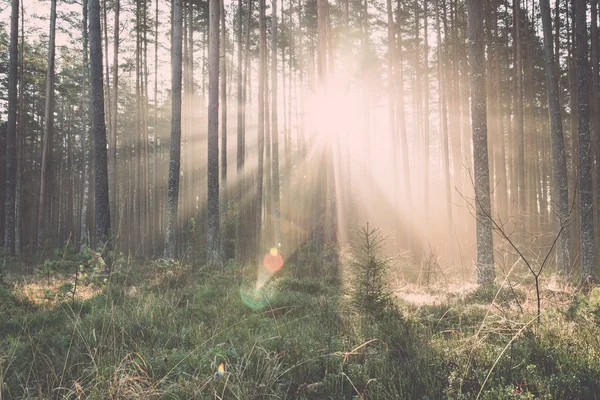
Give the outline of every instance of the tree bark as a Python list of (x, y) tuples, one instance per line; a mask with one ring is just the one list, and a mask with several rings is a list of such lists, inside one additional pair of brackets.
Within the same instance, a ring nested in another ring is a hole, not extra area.
[(16, 127), (17, 113), (18, 47), (18, 29), (19, 7), (19, 0), (11, 0), (11, 25), (9, 51), (9, 69), (8, 92), (8, 116), (7, 129), (6, 152), (6, 174), (5, 197), (5, 236), (4, 244), (5, 252), (9, 255), (15, 255), (15, 230), (16, 176), (17, 171), (16, 158), (16, 144), (17, 138)]
[(50, 24), (48, 54), (47, 58), (48, 62), (46, 77), (46, 92), (42, 157), (38, 219), (38, 225), (37, 246), (38, 250), (42, 248), (46, 233), (45, 228), (48, 221), (48, 201), (52, 196), (52, 188), (50, 180), (52, 180), (52, 156), (54, 121), (54, 92), (55, 60), (56, 0), (51, 0)]
[(106, 130), (104, 108), (102, 57), (102, 42), (100, 28), (100, 7), (99, 0), (89, 0), (89, 19), (90, 61), (92, 111), (92, 124), (94, 159), (94, 181), (95, 203), (96, 241), (100, 246), (110, 238), (110, 213), (109, 198)]
[(181, 107), (182, 103), (181, 99), (182, 79), (182, 0), (173, 0), (172, 5), (173, 20), (172, 27), (171, 65), (172, 83), (172, 101), (171, 134), (170, 155), (168, 181), (167, 201), (165, 223), (165, 245), (164, 254), (165, 258), (172, 259), (175, 255), (175, 245), (177, 212), (178, 206), (180, 169), (181, 149)]
[(479, 284), (492, 285), (495, 278), (491, 213), (491, 206), (489, 182), (489, 170), (487, 136), (487, 114), (486, 105), (484, 37), (482, 3), (478, 0), (467, 0), (468, 20), (469, 59), (471, 92), (471, 118), (473, 139), (475, 199), (477, 242), (477, 280)]
[(277, 105), (278, 99), (277, 49), (278, 45), (277, 0), (273, 0), (271, 20), (272, 24), (271, 29), (271, 81), (272, 101), (271, 118), (272, 124), (271, 128), (272, 146), (272, 200), (273, 214), (272, 218), (273, 228), (273, 239), (272, 246), (277, 247), (280, 242), (280, 217), (281, 213), (280, 202), (280, 187), (279, 164), (279, 141), (278, 118), (278, 109)]
[(594, 280), (595, 250), (594, 233), (593, 204), (592, 165), (593, 156), (591, 145), (590, 131), (588, 61), (587, 27), (586, 14), (586, 0), (574, 0), (573, 4), (575, 32), (577, 93), (578, 105), (577, 114), (578, 118), (579, 160), (579, 184), (580, 194), (579, 198), (580, 212), (580, 235), (581, 257), (582, 279), (585, 284), (591, 284)]
[(209, 0), (209, 38), (208, 61), (208, 171), (207, 186), (208, 184), (207, 217), (207, 263), (210, 265), (218, 265), (220, 262), (219, 227), (219, 159), (218, 144), (219, 134), (218, 130), (219, 124), (219, 56), (219, 34), (220, 12), (220, 0)]
[(262, 231), (262, 214), (263, 192), (264, 156), (265, 124), (265, 86), (266, 64), (266, 33), (265, 10), (265, 0), (259, 0), (259, 60), (258, 93), (258, 128), (257, 132), (258, 156), (257, 187), (256, 204), (255, 202), (256, 212), (256, 232), (255, 236), (256, 244), (256, 253), (257, 261), (261, 259)]
[(559, 94), (559, 90), (553, 43), (552, 25), (549, 0), (541, 0), (540, 4), (542, 17), (546, 70), (547, 93), (549, 106), (550, 133), (551, 137), (554, 192), (556, 197), (553, 208), (556, 207), (556, 213), (557, 221), (556, 234), (561, 234), (557, 251), (557, 265), (559, 270), (566, 274), (570, 274), (569, 233), (569, 229), (562, 229), (566, 226), (569, 215), (568, 184), (567, 177), (566, 160)]
[(82, 0), (82, 4), (83, 22), (84, 26), (83, 30), (82, 69), (83, 78), (82, 91), (82, 124), (83, 128), (82, 139), (83, 165), (81, 196), (80, 241), (80, 250), (83, 251), (85, 247), (90, 245), (90, 239), (88, 233), (88, 209), (89, 197), (90, 175), (90, 156), (91, 150), (90, 143), (91, 133), (89, 127), (90, 121), (89, 96), (89, 78), (88, 55), (88, 0)]

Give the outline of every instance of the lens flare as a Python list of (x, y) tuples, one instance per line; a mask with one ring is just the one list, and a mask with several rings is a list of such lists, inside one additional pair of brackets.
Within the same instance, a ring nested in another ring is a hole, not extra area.
[(267, 297), (267, 293), (262, 288), (256, 287), (240, 286), (240, 296), (243, 303), (247, 306), (256, 311), (264, 308), (268, 302)]
[(264, 257), (263, 262), (264, 267), (271, 273), (275, 273), (280, 270), (284, 266), (284, 262), (283, 258), (276, 248), (272, 248)]

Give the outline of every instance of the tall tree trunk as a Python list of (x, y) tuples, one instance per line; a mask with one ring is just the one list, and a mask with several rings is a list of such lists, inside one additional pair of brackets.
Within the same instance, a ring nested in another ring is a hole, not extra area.
[(17, 108), (18, 52), (18, 29), (19, 7), (19, 0), (11, 0), (11, 25), (9, 51), (9, 69), (8, 92), (8, 115), (6, 149), (6, 174), (5, 197), (5, 237), (4, 244), (5, 252), (9, 255), (15, 255), (15, 227), (16, 175), (17, 171), (16, 158), (16, 143), (17, 139), (16, 134)]
[(82, 0), (83, 26), (84, 24), (83, 33), (82, 72), (83, 76), (82, 91), (82, 124), (83, 128), (82, 141), (83, 164), (81, 198), (80, 241), (81, 251), (85, 250), (85, 247), (90, 245), (90, 239), (88, 233), (88, 209), (89, 197), (90, 175), (90, 158), (91, 148), (90, 143), (91, 133), (89, 127), (90, 122), (89, 93), (89, 78), (88, 55), (88, 0)]
[(280, 204), (280, 187), (279, 164), (279, 141), (278, 118), (278, 109), (277, 104), (278, 100), (277, 61), (278, 36), (277, 5), (277, 0), (273, 0), (272, 4), (271, 27), (271, 77), (272, 107), (271, 111), (272, 123), (271, 129), (272, 145), (272, 192), (273, 200), (272, 207), (273, 239), (272, 246), (277, 247), (280, 242), (280, 217), (281, 213)]
[(227, 169), (228, 165), (227, 154), (227, 58), (226, 43), (227, 37), (225, 17), (225, 7), (224, 0), (220, 0), (220, 20), (221, 26), (220, 55), (220, 87), (221, 109), (221, 189), (220, 211), (221, 229), (220, 241), (222, 258), (227, 260), (227, 244), (228, 240), (227, 233), (227, 228), (225, 223), (228, 210)]
[[(424, 195), (423, 199), (424, 209), (424, 224), (425, 240), (428, 241), (429, 221), (429, 181), (430, 177), (429, 168), (429, 154), (430, 150), (429, 131), (429, 115), (430, 111), (429, 96), (429, 46), (428, 39), (429, 35), (428, 28), (428, 2), (424, 0), (423, 25), (424, 50), (423, 59), (424, 64), (423, 67), (423, 117), (422, 115), (423, 130), (422, 134), (423, 140), (423, 185)], [(428, 244), (424, 242), (424, 248)]]
[(516, 98), (515, 123), (515, 129), (517, 153), (517, 185), (518, 195), (517, 202), (519, 217), (520, 234), (524, 233), (524, 227), (526, 200), (525, 177), (525, 147), (524, 128), (523, 105), (522, 59), (521, 40), (521, 10), (520, 6), (521, 0), (513, 0), (513, 15), (515, 27), (515, 73), (516, 93), (513, 94)]
[[(21, 252), (22, 218), (21, 212), (22, 204), (22, 182), (23, 170), (25, 167), (24, 158), (25, 130), (23, 120), (25, 111), (24, 96), (25, 91), (24, 84), (24, 79), (25, 55), (24, 51), (25, 47), (24, 22), (24, 5), (21, 1), (21, 32), (20, 55), (20, 61), (19, 82), (22, 82), (19, 86), (18, 136), (16, 140), (16, 177), (15, 200), (15, 255), (19, 256)], [(5, 213), (1, 214), (5, 217)], [(4, 232), (0, 231), (0, 234)]]
[(100, 28), (100, 7), (99, 0), (89, 0), (89, 19), (90, 61), (91, 93), (92, 105), (92, 124), (94, 159), (94, 178), (95, 208), (96, 242), (100, 245), (110, 238), (110, 216), (109, 197), (106, 137), (106, 130), (104, 108), (102, 57), (102, 42)]
[(112, 121), (110, 127), (110, 151), (110, 164), (112, 168), (113, 175), (111, 189), (114, 207), (113, 208), (114, 218), (117, 224), (116, 228), (119, 229), (120, 214), (119, 209), (118, 171), (117, 158), (117, 134), (118, 112), (118, 86), (119, 68), (118, 64), (119, 58), (120, 2), (120, 0), (115, 0), (114, 30), (113, 57), (113, 85), (114, 89), (111, 97), (112, 103)]
[(52, 160), (54, 109), (55, 45), (56, 9), (56, 0), (51, 0), (50, 26), (48, 52), (48, 64), (46, 76), (46, 95), (43, 142), (39, 204), (38, 217), (38, 225), (37, 248), (41, 249), (46, 235), (45, 228), (48, 221), (48, 203), (52, 196), (52, 186), (50, 180), (52, 180)]
[(489, 183), (489, 166), (487, 150), (487, 116), (486, 103), (484, 37), (482, 3), (478, 0), (467, 0), (468, 20), (469, 57), (471, 88), (471, 116), (473, 139), (476, 223), (477, 237), (477, 280), (479, 284), (489, 285), (493, 283), (495, 277), (491, 215), (491, 205)]
[[(402, 151), (402, 161), (403, 183), (403, 187), (405, 195), (406, 207), (403, 209), (412, 210), (412, 189), (410, 171), (410, 165), (408, 143), (408, 137), (406, 125), (405, 106), (404, 77), (404, 66), (402, 58), (403, 51), (402, 44), (402, 32), (400, 28), (400, 19), (398, 16), (398, 49), (397, 82), (398, 90), (397, 94), (398, 98), (397, 105), (397, 118), (400, 137), (400, 144)], [(407, 238), (407, 248), (412, 249), (412, 241), (411, 239), (413, 222), (410, 217), (406, 219), (407, 226), (406, 229), (408, 233)], [(400, 4), (401, 0), (398, 0), (398, 10), (400, 10)]]
[(238, 212), (236, 216), (235, 237), (235, 258), (237, 262), (242, 262), (243, 230), (242, 225), (243, 221), (244, 205), (243, 197), (244, 195), (243, 156), (244, 113), (244, 107), (243, 70), (243, 62), (242, 41), (243, 25), (242, 0), (238, 0), (237, 4), (238, 10), (238, 27), (236, 36), (238, 53), (237, 54), (237, 144), (236, 148), (237, 192), (236, 200), (238, 208)]
[(442, 141), (443, 167), (444, 169), (446, 202), (447, 232), (447, 255), (448, 265), (452, 266), (453, 262), (453, 251), (454, 243), (453, 236), (454, 228), (453, 224), (450, 173), (450, 163), (447, 112), (447, 93), (444, 67), (443, 62), (445, 58), (441, 39), (440, 12), (439, 0), (435, 0), (436, 16), (437, 52), (438, 59), (439, 103), (441, 117), (440, 122)]
[(593, 155), (591, 147), (589, 106), (588, 65), (587, 25), (586, 12), (586, 0), (573, 0), (575, 33), (577, 90), (578, 106), (577, 112), (578, 118), (579, 162), (579, 181), (580, 195), (579, 199), (580, 209), (580, 235), (582, 278), (584, 283), (589, 284), (594, 281), (595, 249), (594, 234), (592, 169)]
[(219, 90), (219, 34), (220, 12), (220, 0), (209, 0), (209, 38), (208, 61), (208, 138), (208, 181), (207, 230), (207, 263), (210, 265), (218, 265), (220, 262), (219, 227), (219, 167), (218, 138), (219, 134), (218, 130)]
[(108, 132), (112, 132), (111, 125), (112, 120), (111, 115), (111, 94), (109, 66), (108, 50), (109, 46), (108, 36), (107, 11), (107, 5), (106, 0), (102, 0), (102, 11), (103, 13), (102, 18), (102, 23), (101, 30), (103, 27), (104, 41), (105, 70), (106, 78), (106, 100), (105, 104), (106, 112), (106, 119), (108, 127)]
[[(225, 13), (224, 0), (220, 0), (220, 19), (221, 29), (220, 52), (220, 68), (221, 66), (220, 76), (221, 118), (221, 180), (223, 185), (222, 189), (224, 194), (226, 189), (225, 185), (227, 178), (227, 69), (226, 34)], [(226, 199), (224, 198), (223, 206), (226, 210)]]
[(263, 176), (264, 172), (264, 151), (265, 129), (265, 86), (266, 64), (266, 33), (265, 10), (265, 0), (259, 0), (259, 30), (260, 34), (259, 49), (259, 65), (258, 88), (258, 125), (257, 136), (258, 154), (257, 189), (255, 208), (256, 206), (256, 229), (255, 233), (256, 247), (256, 253), (257, 261), (261, 259), (262, 231)]
[(557, 223), (557, 234), (561, 234), (557, 251), (557, 265), (559, 270), (566, 274), (570, 274), (569, 232), (566, 228), (569, 211), (568, 188), (566, 161), (559, 95), (558, 81), (553, 44), (552, 25), (549, 0), (541, 0), (540, 4), (542, 17), (546, 70), (547, 91), (549, 107), (549, 114), (551, 134), (552, 158), (555, 200)]
[(178, 206), (180, 169), (181, 147), (181, 113), (182, 65), (182, 0), (173, 0), (172, 5), (173, 20), (172, 27), (171, 63), (172, 75), (172, 106), (171, 129), (170, 159), (169, 163), (168, 186), (167, 202), (165, 222), (165, 245), (164, 256), (169, 259), (175, 257), (175, 245), (177, 212)]
[(158, 209), (157, 167), (158, 157), (157, 158), (158, 135), (158, 79), (158, 23), (159, 11), (159, 0), (156, 0), (155, 5), (155, 23), (154, 30), (155, 34), (154, 49), (154, 93), (153, 116), (153, 133), (154, 137), (153, 144), (153, 156), (152, 185), (152, 204), (151, 208), (152, 210), (151, 225), (150, 229), (152, 237), (152, 247), (154, 250), (154, 256), (158, 252), (157, 248), (159, 235), (160, 231), (159, 226), (159, 221), (157, 217), (160, 213)]

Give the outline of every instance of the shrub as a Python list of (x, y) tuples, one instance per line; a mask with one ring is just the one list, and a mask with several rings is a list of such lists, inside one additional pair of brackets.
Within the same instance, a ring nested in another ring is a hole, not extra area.
[(357, 257), (352, 264), (354, 275), (352, 285), (352, 300), (354, 305), (360, 310), (368, 313), (373, 316), (379, 316), (393, 306), (391, 292), (387, 280), (387, 273), (390, 267), (388, 258), (383, 258), (378, 254), (385, 242), (385, 240), (378, 229), (370, 229), (367, 227), (358, 232), (359, 244)]

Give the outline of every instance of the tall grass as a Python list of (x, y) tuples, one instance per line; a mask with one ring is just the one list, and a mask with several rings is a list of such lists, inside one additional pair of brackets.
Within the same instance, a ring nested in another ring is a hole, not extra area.
[[(239, 290), (253, 279), (237, 267), (217, 270), (157, 261), (151, 265), (121, 264), (107, 281), (82, 278), (80, 285), (99, 288), (89, 297), (56, 295), (45, 303), (21, 296), (23, 285), (0, 284), (0, 398), (47, 399), (51, 398), (228, 399), (420, 399), (531, 398), (592, 399), (600, 397), (600, 291), (596, 290), (588, 297), (565, 293), (563, 302), (543, 311), (541, 324), (527, 324), (535, 315), (535, 309), (526, 307), (528, 291), (518, 288), (524, 308), (520, 310), (507, 292), (490, 300), (488, 292), (478, 291), (458, 296), (450, 295), (443, 301), (423, 306), (393, 299), (391, 288), (380, 287), (384, 302), (375, 301), (368, 307), (355, 297), (360, 280), (351, 280), (348, 286), (337, 286), (327, 276), (307, 275), (300, 264), (289, 263), (263, 290), (263, 307), (247, 307)], [(54, 278), (69, 281), (74, 275), (51, 271)], [(31, 279), (43, 286), (46, 276)], [(224, 363), (224, 374), (218, 373), (219, 364)]]

